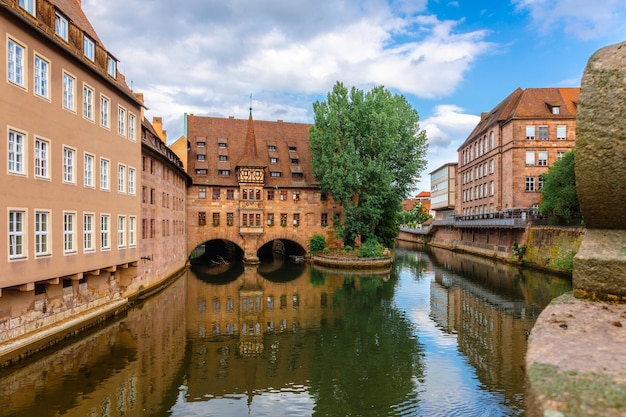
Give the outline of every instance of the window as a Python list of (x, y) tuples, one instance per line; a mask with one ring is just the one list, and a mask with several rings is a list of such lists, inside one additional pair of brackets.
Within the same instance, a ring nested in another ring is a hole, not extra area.
[(544, 184), (544, 180), (543, 176), (539, 176), (537, 179), (537, 189), (540, 190), (541, 190)]
[(49, 218), (49, 213), (42, 211), (36, 211), (35, 214), (35, 252), (36, 256), (49, 255), (48, 246)]
[(328, 213), (321, 213), (321, 219), (320, 217), (321, 223), (321, 225), (324, 226), (324, 227), (328, 225)]
[(66, 18), (57, 12), (55, 14), (55, 33), (61, 38), (66, 41), (68, 41), (68, 29), (69, 27), (67, 18)]
[(276, 146), (274, 145), (268, 145), (268, 151), (276, 151)]
[(34, 162), (35, 168), (35, 176), (39, 178), (49, 178), (49, 142), (45, 140), (40, 138), (35, 138), (35, 158)]
[(88, 58), (89, 60), (94, 61), (95, 59), (95, 48), (94, 41), (87, 36), (83, 34), (84, 43), (83, 41), (84, 46), (83, 48), (84, 56)]
[(108, 56), (107, 59), (107, 71), (108, 75), (114, 78), (116, 78), (116, 61), (110, 56)]
[(25, 48), (11, 39), (8, 39), (8, 77), (9, 81), (21, 87), (25, 87), (24, 74), (24, 54)]
[(300, 224), (300, 214), (298, 213), (294, 213), (293, 216), (293, 225), (295, 226), (299, 226)]
[(206, 225), (206, 212), (198, 212), (198, 224), (199, 226), (203, 226)]
[(234, 198), (234, 190), (232, 189), (227, 189), (226, 194), (226, 199), (229, 200), (233, 200)]
[(23, 133), (11, 130), (9, 130), (8, 147), (8, 171), (17, 174), (25, 174), (24, 155), (25, 157), (25, 137)]
[(534, 166), (535, 164), (535, 152), (533, 151), (526, 151), (526, 166)]
[(241, 223), (243, 227), (247, 227), (248, 225), (248, 214), (244, 213), (243, 215), (242, 213), (242, 223)]
[(273, 164), (277, 164), (278, 162), (278, 158), (276, 157), (271, 157), (270, 159), (270, 163)]
[(117, 228), (117, 244), (118, 248), (122, 248), (126, 246), (125, 228), (126, 226), (126, 216), (122, 215), (118, 215)]
[(535, 178), (533, 177), (526, 177), (525, 182), (525, 191), (530, 192), (535, 191)]
[(274, 190), (268, 190), (267, 193), (267, 200), (272, 201), (274, 200), (274, 194), (275, 196)]
[(490, 183), (490, 194), (492, 197), (495, 193), (495, 183), (496, 182), (492, 181)]
[(107, 128), (111, 127), (110, 126), (110, 102), (108, 98), (104, 96), (101, 96), (100, 109), (100, 118), (101, 126)]
[(529, 140), (535, 140), (535, 126), (528, 125), (527, 127), (526, 125), (526, 139)]
[(70, 148), (64, 147), (63, 150), (63, 181), (67, 183), (75, 183), (75, 150)]
[(295, 151), (297, 150), (295, 145), (289, 145), (288, 148), (289, 151)]
[(280, 201), (286, 201), (287, 199), (287, 191), (285, 190), (281, 190), (280, 193), (280, 198), (279, 196)]
[(538, 152), (538, 165), (541, 166), (547, 166), (548, 164), (548, 152), (546, 151), (542, 151)]
[(200, 161), (205, 161), (206, 157), (206, 155), (202, 154), (197, 154), (197, 160)]
[(29, 13), (34, 16), (36, 15), (36, 0), (19, 0), (19, 6), (26, 10)]
[(75, 78), (70, 75), (66, 73), (63, 73), (63, 107), (74, 112), (75, 108)]
[(218, 175), (221, 176), (229, 176), (230, 174), (230, 170), (218, 170)]
[(219, 200), (220, 198), (220, 189), (218, 188), (213, 188), (212, 191), (212, 199), (215, 200)]
[(9, 213), (9, 252), (9, 258), (12, 259), (21, 258), (25, 257), (24, 227), (25, 211), (11, 210)]
[(123, 107), (119, 107), (118, 110), (118, 134), (122, 136), (126, 136), (126, 111)]
[(212, 216), (213, 226), (219, 226), (220, 224), (220, 214), (219, 212), (215, 212), (211, 214), (213, 215)]
[(496, 160), (492, 159), (490, 161), (490, 174), (493, 174), (495, 171), (495, 161)]
[(128, 194), (131, 195), (135, 195), (136, 193), (136, 170), (133, 168), (129, 167), (128, 170)]
[(207, 169), (196, 169), (196, 174), (199, 175), (207, 175)]
[(125, 186), (126, 188), (126, 166), (122, 164), (118, 164), (118, 193), (125, 193), (126, 191)]
[(197, 147), (204, 147), (206, 146), (206, 142), (204, 141), (198, 141), (197, 143)]
[(228, 160), (228, 156), (226, 155), (219, 155), (219, 161), (220, 161), (224, 162)]
[(548, 138), (548, 126), (539, 126), (538, 135), (539, 133), (539, 140), (547, 140)]
[(75, 213), (70, 213), (66, 212), (64, 215), (64, 253), (74, 253), (76, 249), (75, 248)]
[(93, 110), (94, 106), (94, 90), (90, 87), (84, 84), (83, 91), (83, 117), (89, 120), (94, 121), (94, 114)]
[(100, 189), (103, 190), (109, 190), (109, 161), (105, 159), (101, 159), (100, 162)]
[(560, 106), (552, 106), (552, 114), (556, 115), (560, 114)]
[(137, 218), (134, 216), (129, 216), (128, 231), (128, 243), (129, 247), (133, 247), (137, 245), (136, 236), (136, 230)]
[(299, 164), (299, 159), (297, 158), (291, 158), (290, 161), (292, 165), (296, 165)]
[(565, 152), (563, 151), (557, 151), (557, 160), (562, 159), (565, 154)]
[(94, 250), (93, 232), (94, 222), (94, 214), (84, 214), (83, 219), (83, 250), (86, 252), (90, 252)]
[(49, 98), (49, 62), (37, 55), (35, 55), (34, 62), (34, 90), (36, 94), (44, 98)]
[(283, 227), (287, 225), (287, 214), (285, 213), (281, 213), (280, 216), (280, 223)]
[(206, 187), (199, 187), (198, 190), (198, 198), (201, 199), (206, 199)]
[(280, 177), (281, 177), (281, 172), (277, 171), (271, 171), (270, 174), (270, 176), (275, 178)]
[(300, 191), (293, 191), (293, 193), (292, 197), (294, 201), (299, 201), (300, 199)]
[(227, 148), (227, 143), (223, 142), (219, 142), (218, 144), (218, 148), (223, 149)]
[(101, 250), (110, 249), (110, 215), (101, 215), (100, 223), (101, 227), (100, 229), (101, 233)]
[(495, 147), (495, 135), (493, 131), (491, 131), (490, 134), (490, 149), (494, 149)]
[(92, 188), (94, 187), (94, 174), (93, 176), (94, 168), (94, 156), (90, 154), (84, 154), (84, 186)]
[(227, 226), (233, 226), (234, 222), (234, 213), (230, 212), (228, 212), (226, 216), (227, 222)]
[(129, 112), (128, 119), (128, 138), (131, 140), (135, 141), (136, 139), (136, 118), (134, 114), (130, 113)]
[(275, 218), (274, 213), (268, 213), (267, 216), (267, 225), (269, 226), (273, 226), (274, 224)]
[(565, 140), (567, 137), (566, 130), (567, 130), (565, 125), (558, 125), (556, 129), (557, 135), (557, 140)]

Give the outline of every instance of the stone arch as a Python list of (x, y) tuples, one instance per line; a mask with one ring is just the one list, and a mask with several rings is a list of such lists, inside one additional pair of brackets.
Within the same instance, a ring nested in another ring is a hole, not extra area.
[[(258, 245), (257, 249), (258, 251), (261, 247), (270, 242), (277, 239), (289, 240), (294, 242), (298, 244), (307, 252), (309, 251), (309, 245), (308, 238), (300, 234), (295, 233), (288, 230), (279, 230), (273, 231), (272, 232), (266, 233), (261, 236), (258, 241)], [(280, 229), (285, 229), (281, 227)]]
[(196, 233), (188, 233), (187, 248), (188, 256), (190, 256), (193, 250), (202, 243), (212, 240), (225, 240), (233, 243), (243, 250), (245, 246), (244, 240), (241, 236), (233, 230), (232, 232), (219, 227), (206, 226), (196, 229)]

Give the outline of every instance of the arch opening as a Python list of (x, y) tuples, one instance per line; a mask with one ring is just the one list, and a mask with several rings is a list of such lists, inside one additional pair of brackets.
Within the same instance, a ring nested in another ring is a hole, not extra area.
[(243, 271), (243, 263), (244, 251), (237, 245), (230, 241), (222, 239), (214, 239), (205, 242), (197, 246), (191, 253), (190, 257), (191, 269), (198, 278), (204, 281), (219, 284), (221, 283), (226, 284), (238, 278)]

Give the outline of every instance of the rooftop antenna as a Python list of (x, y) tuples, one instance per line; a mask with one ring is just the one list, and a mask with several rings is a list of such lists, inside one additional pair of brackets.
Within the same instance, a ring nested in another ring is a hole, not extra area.
[(250, 112), (250, 117), (252, 114), (252, 94), (250, 94), (250, 108), (249, 106)]

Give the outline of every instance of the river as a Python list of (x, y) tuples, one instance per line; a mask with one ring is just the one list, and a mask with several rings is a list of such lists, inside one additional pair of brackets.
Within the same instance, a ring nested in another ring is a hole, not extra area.
[(391, 270), (382, 274), (344, 273), (303, 264), (276, 262), (251, 268), (239, 264), (191, 269), (162, 292), (136, 305), (122, 316), (0, 372), (0, 415), (21, 417), (210, 416), (524, 416), (524, 357), (528, 335), (538, 314), (555, 297), (572, 289), (570, 280), (477, 257), (433, 249), (427, 253), (409, 247), (396, 249), (396, 258)]

